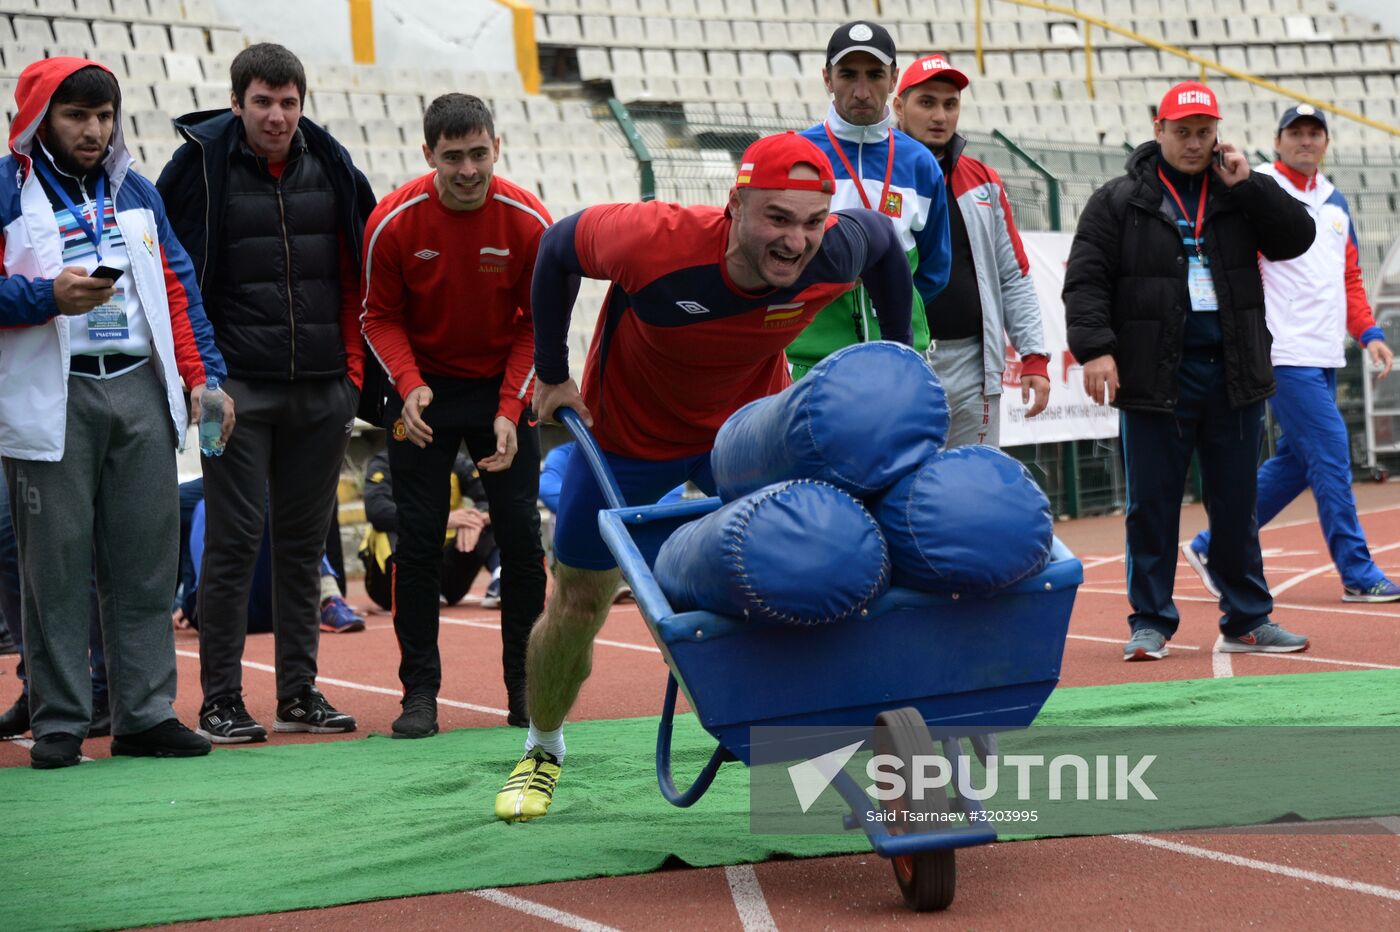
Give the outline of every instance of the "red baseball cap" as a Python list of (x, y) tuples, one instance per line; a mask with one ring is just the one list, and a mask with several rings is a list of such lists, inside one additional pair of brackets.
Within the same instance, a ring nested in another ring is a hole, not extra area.
[(1158, 107), (1157, 120), (1177, 120), (1194, 115), (1204, 115), (1220, 119), (1217, 97), (1213, 90), (1206, 85), (1198, 82), (1183, 82), (1169, 89), (1162, 99)]
[(960, 90), (968, 87), (969, 79), (964, 73), (953, 68), (947, 58), (943, 54), (935, 53), (917, 59), (902, 72), (896, 92), (896, 96), (901, 96), (910, 88), (930, 80), (942, 80), (953, 84)]
[[(835, 189), (834, 172), (826, 155), (809, 140), (790, 130), (783, 133), (760, 138), (744, 151), (736, 181), (736, 187), (778, 190), (808, 190), (831, 194)], [(819, 177), (815, 179), (796, 179), (790, 177), (792, 169), (799, 164), (809, 164), (817, 170)]]

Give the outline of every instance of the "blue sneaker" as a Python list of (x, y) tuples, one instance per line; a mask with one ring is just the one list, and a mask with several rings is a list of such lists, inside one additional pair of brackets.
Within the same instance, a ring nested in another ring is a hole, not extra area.
[(1144, 627), (1134, 631), (1131, 637), (1124, 645), (1124, 660), (1128, 662), (1149, 661), (1165, 658), (1169, 653), (1165, 636), (1153, 629)]
[(1309, 639), (1305, 636), (1292, 633), (1272, 622), (1267, 622), (1244, 635), (1237, 637), (1220, 635), (1214, 648), (1215, 652), (1230, 653), (1245, 653), (1250, 652), (1273, 653), (1299, 652), (1308, 650), (1310, 643)]
[(339, 596), (332, 596), (322, 603), (320, 611), (320, 627), (322, 631), (333, 633), (345, 633), (361, 631), (365, 629), (365, 621)]
[(1343, 602), (1378, 603), (1400, 601), (1400, 586), (1384, 578), (1379, 582), (1367, 589), (1354, 589), (1350, 587), (1344, 587)]
[(1190, 541), (1181, 544), (1181, 550), (1187, 564), (1197, 573), (1204, 587), (1210, 595), (1217, 599), (1221, 598), (1221, 591), (1215, 583), (1207, 567), (1208, 560), (1207, 555), (1194, 549)]

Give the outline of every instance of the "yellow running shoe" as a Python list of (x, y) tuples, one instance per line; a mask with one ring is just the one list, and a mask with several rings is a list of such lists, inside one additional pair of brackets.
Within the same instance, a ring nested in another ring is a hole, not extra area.
[(561, 765), (555, 757), (540, 748), (534, 748), (524, 756), (516, 766), (495, 799), (495, 814), (497, 818), (509, 822), (526, 821), (546, 815), (552, 800), (553, 793), (561, 772)]

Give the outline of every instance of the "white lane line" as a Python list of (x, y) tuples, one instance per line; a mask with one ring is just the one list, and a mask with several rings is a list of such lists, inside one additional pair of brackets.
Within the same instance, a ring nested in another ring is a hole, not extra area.
[(588, 932), (619, 932), (613, 927), (599, 923), (492, 888), (468, 892), (472, 895), (510, 909), (572, 929)]
[(1117, 554), (1112, 556), (1098, 558), (1082, 564), (1082, 568), (1086, 571), (1100, 566), (1121, 561), (1126, 554)]
[[(28, 749), (32, 749), (35, 742), (31, 739), (19, 737), (6, 739), (12, 745)], [(80, 762), (93, 762), (92, 758), (80, 755)]]
[[(649, 645), (641, 645), (598, 638), (595, 639), (593, 644), (656, 654), (662, 653), (657, 647)], [(480, 622), (442, 617), (439, 623), (499, 631), (501, 625), (497, 623)]]
[(1287, 866), (1137, 834), (1124, 834), (1111, 836), (1122, 840), (1154, 847), (1179, 853), (1325, 885), (1352, 892), (1363, 893), (1391, 900), (1400, 901), (1400, 890)]
[[(1272, 587), (1271, 592), (1275, 597), (1309, 579), (1325, 573), (1334, 568), (1334, 564), (1330, 561), (1322, 565), (1296, 575)], [(1393, 550), (1400, 549), (1400, 542), (1378, 547), (1371, 547), (1370, 551), (1373, 556), (1377, 554)]]
[[(1337, 614), (1400, 620), (1400, 612), (1324, 607), (1320, 606), (1275, 602), (1275, 609), (1283, 609), (1326, 614), (1330, 615)], [(1127, 596), (1126, 589), (1090, 587), (1082, 585), (1076, 591), (1083, 593)], [(1217, 604), (1218, 600), (1212, 597), (1208, 597), (1174, 594), (1173, 599), (1179, 601)]]
[(726, 866), (725, 874), (743, 929), (747, 932), (776, 932), (777, 928), (758, 880), (754, 867), (749, 864)]
[(1211, 655), (1212, 661), (1212, 673), (1214, 678), (1230, 678), (1234, 677), (1234, 672), (1231, 658), (1231, 654), (1213, 651)]
[[(401, 689), (392, 689), (321, 676), (317, 676), (317, 683), (400, 698), (403, 694)], [(436, 700), (441, 705), (496, 715), (505, 718), (509, 711), (498, 708), (446, 699), (440, 697)], [(247, 660), (243, 660), (242, 665), (247, 668), (270, 673), (276, 673), (275, 666)], [(192, 651), (176, 650), (177, 655), (196, 659), (200, 658), (198, 652)]]
[[(1069, 634), (1067, 638), (1101, 643), (1122, 644), (1127, 638), (1114, 638)], [(1173, 649), (1182, 649), (1186, 650), (1197, 651), (1202, 648), (1196, 646), (1172, 642), (1169, 646)]]

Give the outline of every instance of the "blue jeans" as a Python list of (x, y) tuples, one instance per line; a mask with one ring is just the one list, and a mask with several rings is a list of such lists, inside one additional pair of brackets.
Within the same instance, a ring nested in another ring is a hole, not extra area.
[(1264, 579), (1255, 513), (1255, 475), (1263, 429), (1263, 401), (1232, 411), (1227, 399), (1224, 362), (1218, 356), (1186, 355), (1178, 372), (1178, 400), (1174, 413), (1121, 412), (1120, 435), (1127, 479), (1126, 557), (1131, 629), (1152, 628), (1170, 639), (1180, 622), (1172, 597), (1177, 566), (1180, 508), (1192, 452), (1199, 454), (1206, 508), (1214, 538), (1207, 554), (1212, 575), (1221, 590), (1221, 631), (1228, 636), (1241, 636), (1268, 622), (1273, 603)]
[[(20, 656), (15, 673), (23, 686), (22, 697), (27, 699), (28, 687), (23, 655), (23, 634), (21, 620), (21, 599), (17, 543), (11, 515), (7, 482), (0, 481), (0, 622), (8, 627)], [(92, 675), (94, 705), (107, 704), (108, 683), (95, 580), (92, 585), (92, 596), (90, 618), (90, 664)]]
[[(1270, 405), (1283, 430), (1276, 452), (1258, 471), (1257, 525), (1264, 526), (1306, 489), (1312, 488), (1320, 525), (1344, 586), (1365, 591), (1386, 579), (1371, 557), (1358, 517), (1352, 486), (1349, 434), (1336, 403), (1337, 370), (1331, 368), (1280, 366), (1273, 368), (1278, 388)], [(1206, 551), (1211, 538), (1208, 530), (1197, 535), (1191, 545), (1199, 551)]]

